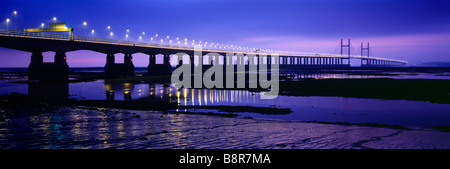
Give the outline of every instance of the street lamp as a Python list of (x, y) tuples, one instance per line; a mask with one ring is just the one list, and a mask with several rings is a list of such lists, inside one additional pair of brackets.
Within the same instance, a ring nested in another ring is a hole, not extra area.
[(93, 35), (94, 37), (95, 30), (91, 30), (92, 37)]
[(14, 19), (15, 21), (14, 20), (15, 24), (15, 30), (17, 30), (17, 11), (13, 11), (14, 17), (15, 17)]
[(86, 36), (87, 22), (85, 20), (83, 23), (84, 26), (85, 38)]
[(8, 25), (10, 21), (9, 17), (8, 19), (7, 17), (6, 22), (7, 26), (6, 29), (8, 32)]
[(41, 23), (41, 28), (44, 28), (45, 24), (43, 23)]
[(55, 17), (53, 17), (53, 21), (56, 22), (57, 20), (57, 18)]

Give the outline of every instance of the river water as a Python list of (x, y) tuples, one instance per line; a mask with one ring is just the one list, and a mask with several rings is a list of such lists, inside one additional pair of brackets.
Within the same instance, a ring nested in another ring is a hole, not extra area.
[[(290, 109), (292, 112), (288, 114), (254, 113), (246, 112), (237, 112), (240, 116), (267, 119), (276, 119), (294, 121), (321, 121), (326, 122), (375, 123), (393, 125), (399, 125), (409, 127), (428, 128), (439, 125), (450, 125), (450, 105), (433, 103), (426, 101), (394, 100), (375, 99), (367, 98), (312, 96), (290, 96), (280, 95), (274, 99), (262, 99), (260, 92), (252, 92), (245, 90), (192, 89), (176, 89), (172, 84), (150, 83), (128, 83), (107, 81), (100, 79), (93, 81), (85, 82), (69, 83), (61, 89), (55, 86), (43, 87), (52, 90), (62, 90), (62, 94), (68, 92), (68, 96), (61, 96), (77, 100), (135, 100), (149, 98), (189, 106), (241, 106), (283, 108)], [(301, 74), (287, 75), (288, 79), (293, 80), (305, 78), (314, 78), (318, 79), (331, 78), (385, 78), (408, 79), (414, 78), (423, 79), (448, 79), (450, 76), (444, 73), (402, 73), (391, 72), (373, 75), (369, 74), (361, 75), (361, 73), (341, 74), (321, 73), (323, 74)], [(29, 94), (31, 89), (40, 91), (39, 87), (33, 87), (27, 83), (16, 83), (24, 80), (25, 77), (10, 76), (12, 77), (0, 80), (0, 94), (11, 93)], [(203, 112), (224, 113), (216, 110), (196, 108), (197, 109), (175, 109), (179, 112)], [(96, 69), (78, 70), (79, 71), (96, 71)]]

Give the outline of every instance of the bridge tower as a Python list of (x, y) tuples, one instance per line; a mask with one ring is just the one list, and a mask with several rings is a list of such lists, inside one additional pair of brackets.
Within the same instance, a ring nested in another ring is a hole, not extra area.
[[(343, 51), (344, 53), (343, 48), (347, 48), (348, 54), (347, 52), (348, 58), (347, 57), (348, 65), (350, 65), (350, 58), (351, 52), (350, 54), (351, 44), (350, 36), (348, 39), (348, 44), (346, 45), (343, 44), (343, 39), (341, 36), (340, 49), (341, 49), (340, 52), (341, 56), (345, 56), (343, 55)], [(341, 58), (342, 61), (345, 58)]]
[(368, 59), (370, 56), (370, 48), (369, 43), (368, 41), (367, 46), (365, 49), (363, 46), (363, 42), (361, 42), (361, 57), (364, 57), (364, 53), (366, 53), (363, 51), (367, 51), (367, 59), (361, 58), (361, 65), (366, 64), (368, 64)]
[(367, 43), (367, 47), (365, 48), (364, 49), (363, 44), (361, 41), (361, 56), (364, 56), (364, 51), (367, 50), (367, 57), (369, 58), (370, 53), (369, 55), (370, 46), (369, 48), (369, 42)]

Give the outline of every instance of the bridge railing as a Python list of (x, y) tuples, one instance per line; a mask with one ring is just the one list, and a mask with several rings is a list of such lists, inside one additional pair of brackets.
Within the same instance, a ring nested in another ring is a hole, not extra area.
[(13, 30), (8, 30), (6, 31), (0, 31), (0, 35), (6, 36), (25, 37), (31, 37), (47, 39), (68, 40), (69, 40), (71, 36), (69, 35), (59, 34), (55, 34), (39, 32), (29, 32)]
[[(110, 44), (125, 45), (134, 46), (157, 47), (173, 47), (185, 49), (191, 49), (194, 47), (190, 45), (183, 46), (177, 45), (164, 44), (154, 43), (138, 42), (121, 40), (109, 39), (93, 37), (76, 36), (72, 35), (60, 34), (51, 33), (37, 32), (30, 32), (15, 30), (8, 30), (6, 31), (0, 31), (0, 35), (4, 36), (25, 37), (29, 38), (50, 39), (56, 40), (75, 41), (82, 42), (99, 43)], [(233, 51), (231, 50), (222, 49), (220, 50), (227, 51)]]

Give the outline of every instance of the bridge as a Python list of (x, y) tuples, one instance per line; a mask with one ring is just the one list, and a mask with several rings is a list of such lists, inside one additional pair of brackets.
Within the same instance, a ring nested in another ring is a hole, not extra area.
[[(142, 53), (149, 56), (148, 74), (153, 75), (167, 75), (171, 74), (170, 55), (177, 53), (183, 53), (188, 54), (194, 64), (195, 50), (194, 46), (189, 45), (169, 44), (148, 43), (89, 37), (49, 33), (29, 32), (14, 30), (9, 30), (5, 31), (0, 31), (0, 47), (30, 52), (31, 54), (31, 61), (29, 65), (29, 79), (32, 80), (51, 75), (53, 77), (68, 77), (68, 68), (66, 52), (81, 50), (89, 50), (99, 52), (105, 54), (106, 58), (105, 71), (105, 75), (134, 75), (133, 54)], [(297, 52), (288, 52), (280, 51), (278, 60), (270, 57), (271, 51), (253, 51), (248, 48), (217, 48), (217, 46), (205, 46), (202, 50), (203, 53), (218, 53), (222, 57), (223, 63), (230, 64), (242, 64), (246, 65), (251, 64), (279, 64), (280, 69), (284, 67), (291, 68), (341, 68), (350, 67), (350, 59), (361, 59), (361, 67), (398, 66), (407, 64), (406, 61), (385, 58), (354, 55), (350, 55), (350, 38), (348, 44), (344, 45), (341, 37), (341, 54), (308, 54)], [(233, 62), (233, 58), (224, 60), (224, 56), (234, 55), (245, 56), (252, 55), (257, 57), (264, 56), (259, 63), (243, 58), (238, 58)], [(54, 63), (44, 63), (42, 52), (52, 51), (55, 52)], [(119, 53), (124, 53), (124, 63), (115, 63), (115, 55)], [(163, 63), (156, 64), (156, 55), (163, 55)], [(348, 52), (344, 55), (343, 48), (348, 48)], [(212, 61), (211, 56), (205, 55), (208, 59)]]

